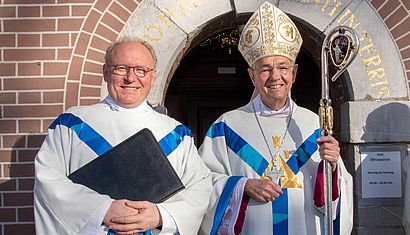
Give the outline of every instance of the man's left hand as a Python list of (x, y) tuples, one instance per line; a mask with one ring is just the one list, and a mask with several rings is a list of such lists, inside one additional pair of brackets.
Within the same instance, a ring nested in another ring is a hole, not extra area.
[(140, 210), (138, 214), (128, 216), (112, 218), (111, 220), (112, 224), (108, 227), (113, 230), (118, 234), (136, 234), (136, 233), (154, 229), (162, 225), (161, 216), (159, 210), (155, 204), (147, 201), (127, 201), (126, 205), (132, 208)]
[(328, 135), (330, 136), (325, 136), (321, 137), (316, 140), (318, 145), (319, 145), (319, 154), (322, 159), (325, 160), (329, 161), (331, 163), (332, 171), (335, 171), (337, 167), (337, 162), (340, 155), (340, 150), (338, 141), (332, 136)]

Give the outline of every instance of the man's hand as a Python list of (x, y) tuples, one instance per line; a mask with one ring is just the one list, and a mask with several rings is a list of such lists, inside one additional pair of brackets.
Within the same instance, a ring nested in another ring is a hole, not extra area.
[(340, 154), (340, 150), (338, 141), (332, 136), (324, 136), (317, 139), (317, 143), (319, 146), (319, 154), (322, 159), (325, 160), (329, 161), (331, 163), (332, 171), (335, 171), (337, 167), (337, 162)]
[(150, 202), (146, 201), (127, 201), (125, 203), (128, 207), (138, 211), (138, 213), (125, 216), (116, 217), (111, 219), (110, 229), (112, 229), (118, 234), (134, 234), (139, 232), (143, 232), (149, 230), (154, 229), (162, 225), (162, 221), (160, 213), (156, 205)]
[(138, 214), (138, 209), (133, 208), (126, 205), (127, 200), (124, 199), (120, 200), (113, 201), (108, 210), (104, 218), (103, 223), (107, 225), (113, 224), (112, 223), (111, 219), (116, 217), (127, 216), (135, 214)]
[(269, 179), (249, 179), (246, 181), (245, 188), (245, 193), (253, 199), (257, 201), (262, 203), (266, 203), (274, 200), (282, 194), (282, 191), (280, 186), (275, 183), (271, 182), (273, 181)]

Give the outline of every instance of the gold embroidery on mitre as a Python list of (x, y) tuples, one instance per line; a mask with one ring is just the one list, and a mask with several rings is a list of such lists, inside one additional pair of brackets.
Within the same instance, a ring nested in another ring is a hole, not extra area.
[(280, 180), (282, 189), (283, 188), (302, 188), (302, 184), (300, 184), (297, 177), (296, 176), (287, 164), (279, 154), (280, 164), (280, 169), (285, 172), (285, 176), (282, 176)]
[(254, 45), (259, 39), (261, 32), (260, 34), (259, 25), (260, 25), (259, 18), (258, 14), (256, 13), (249, 19), (248, 24), (246, 29), (244, 29), (240, 37), (240, 42), (239, 40), (240, 47), (238, 46), (239, 49), (243, 51), (249, 50), (250, 47), (251, 49)]
[(279, 148), (281, 143), (281, 137), (276, 135), (274, 136), (272, 136), (272, 140), (273, 142), (274, 148)]
[(270, 44), (275, 42), (276, 41), (275, 36), (276, 35), (274, 17), (272, 17), (273, 13), (273, 9), (270, 5), (266, 4), (265, 4), (261, 7), (262, 21), (262, 26), (263, 32), (262, 32), (264, 40), (264, 44)]
[(251, 45), (253, 41), (252, 38), (252, 34), (253, 30), (248, 30), (245, 34), (245, 42), (249, 45), (250, 43)]
[(301, 43), (301, 36), (293, 22), (285, 15), (279, 15), (277, 19), (278, 25), (279, 23), (278, 30), (282, 39), (284, 39), (283, 43), (288, 43), (292, 46), (292, 43)]
[(243, 30), (239, 41), (239, 45), (238, 49), (249, 65), (251, 66), (259, 59), (268, 56), (284, 56), (295, 62), (295, 60), (303, 41), (299, 31), (296, 26), (288, 16), (274, 5), (268, 2), (264, 2), (254, 13), (246, 24)]

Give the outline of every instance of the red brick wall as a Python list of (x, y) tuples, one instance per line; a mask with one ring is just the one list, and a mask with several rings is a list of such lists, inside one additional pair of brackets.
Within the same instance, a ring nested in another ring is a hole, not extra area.
[[(100, 97), (102, 79), (99, 75), (104, 51), (110, 42), (116, 38), (126, 21), (138, 5), (139, 1), (123, 0), (112, 1), (102, 0), (0, 0), (0, 28), (0, 179), (0, 234), (34, 234), (33, 203), (33, 178), (34, 172), (33, 159), (40, 146), (49, 125), (55, 117), (69, 107), (76, 105), (84, 105), (97, 102)], [(408, 78), (410, 78), (410, 0), (373, 0), (372, 3), (388, 27), (401, 53), (406, 69)]]

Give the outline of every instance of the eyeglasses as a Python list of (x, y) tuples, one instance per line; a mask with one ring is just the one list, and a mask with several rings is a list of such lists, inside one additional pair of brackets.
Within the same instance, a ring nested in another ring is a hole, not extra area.
[(130, 70), (132, 69), (135, 75), (140, 79), (145, 78), (145, 77), (149, 71), (150, 72), (154, 70), (155, 69), (148, 68), (141, 66), (129, 66), (124, 64), (121, 64), (117, 65), (107, 65), (112, 68), (113, 73), (120, 76), (125, 76), (129, 75)]
[(271, 76), (273, 72), (273, 68), (274, 69), (281, 75), (287, 75), (293, 66), (294, 65), (280, 65), (278, 66), (264, 66), (258, 70), (257, 71), (258, 75), (263, 78), (265, 78)]

